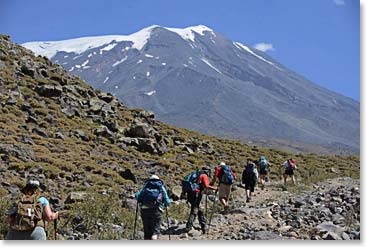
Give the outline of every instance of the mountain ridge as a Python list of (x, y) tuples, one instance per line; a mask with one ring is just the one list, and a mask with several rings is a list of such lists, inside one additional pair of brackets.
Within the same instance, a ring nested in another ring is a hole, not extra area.
[[(132, 41), (113, 41), (98, 47), (94, 47), (81, 53), (60, 51), (50, 59), (65, 67), (70, 72), (79, 76), (101, 90), (110, 92), (130, 106), (154, 110), (158, 119), (180, 127), (191, 128), (200, 132), (260, 143), (260, 140), (268, 140), (269, 144), (276, 139), (287, 140), (291, 143), (295, 142), (333, 150), (338, 153), (359, 153), (359, 102), (326, 89), (291, 71), (261, 51), (230, 40), (216, 32), (202, 27), (202, 32), (195, 32), (188, 28), (179, 30), (189, 30), (195, 38), (184, 36), (158, 25), (141, 30), (144, 34), (149, 28), (149, 37), (141, 34), (142, 40), (138, 41), (140, 49), (135, 49)], [(214, 129), (210, 123), (223, 126)], [(299, 151), (313, 151), (304, 148)], [(198, 119), (193, 124), (191, 119)]]

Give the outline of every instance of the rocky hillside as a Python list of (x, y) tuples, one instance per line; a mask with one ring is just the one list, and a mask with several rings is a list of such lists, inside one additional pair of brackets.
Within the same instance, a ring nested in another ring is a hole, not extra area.
[(205, 26), (200, 25), (181, 29), (156, 26), (148, 27), (130, 35), (120, 35), (93, 37), (86, 37), (68, 40), (40, 42), (30, 42), (23, 45), (61, 65), (71, 73), (79, 76), (94, 87), (113, 94), (128, 106), (154, 110), (158, 120), (178, 126), (198, 131), (205, 134), (251, 141), (267, 146), (271, 145), (309, 152), (359, 153), (359, 102), (321, 87), (292, 71), (262, 52), (244, 44), (236, 42)]
[[(55, 208), (63, 209), (75, 216), (70, 224), (82, 231), (77, 238), (99, 239), (126, 238), (130, 235), (133, 210), (131, 196), (151, 174), (157, 174), (164, 180), (172, 198), (178, 199), (172, 191), (173, 187), (179, 185), (182, 178), (191, 170), (208, 165), (213, 166), (222, 160), (232, 165), (236, 173), (241, 173), (245, 160), (257, 158), (261, 154), (266, 155), (274, 165), (281, 164), (287, 157), (294, 156), (299, 164), (299, 181), (308, 184), (328, 178), (343, 176), (359, 177), (359, 156), (320, 156), (312, 154), (293, 154), (277, 150), (245, 145), (237, 141), (221, 139), (170, 126), (155, 120), (154, 113), (140, 109), (129, 109), (110, 94), (97, 91), (80, 79), (67, 73), (65, 69), (44, 57), (35, 57), (32, 52), (11, 42), (8, 36), (0, 35), (0, 194), (2, 198), (0, 210), (2, 216), (11, 199), (18, 194), (28, 175), (36, 175), (47, 187), (45, 193)], [(101, 224), (116, 229), (113, 231), (100, 231)], [(277, 179), (278, 169), (274, 168), (270, 179)], [(5, 226), (0, 224), (0, 237), (4, 236)], [(180, 204), (172, 208), (172, 212), (180, 212)]]

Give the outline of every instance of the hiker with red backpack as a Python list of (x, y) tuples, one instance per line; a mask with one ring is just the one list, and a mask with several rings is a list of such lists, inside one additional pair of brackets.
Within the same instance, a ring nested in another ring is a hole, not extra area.
[(256, 159), (255, 162), (249, 160), (242, 174), (242, 184), (245, 184), (246, 196), (246, 202), (248, 203), (250, 202), (252, 197), (252, 193), (254, 192), (256, 184), (257, 184), (258, 177), (258, 173), (256, 163), (255, 165)]
[(224, 162), (220, 162), (220, 165), (215, 169), (215, 173), (212, 180), (210, 184), (213, 185), (215, 184), (216, 180), (218, 180), (219, 186), (218, 185), (219, 193), (219, 200), (223, 206), (224, 208), (224, 212), (228, 211), (229, 207), (228, 203), (231, 191), (232, 184), (235, 182), (236, 178), (235, 173), (231, 170), (230, 166), (226, 165)]
[(296, 184), (295, 177), (295, 170), (297, 169), (296, 160), (292, 158), (290, 159), (289, 159), (282, 164), (282, 167), (284, 167), (284, 172), (283, 177), (284, 181), (284, 185), (286, 185), (286, 181), (288, 176), (290, 176), (294, 185)]
[(10, 229), (7, 234), (5, 240), (46, 240), (46, 221), (48, 222), (53, 221), (58, 219), (58, 212), (52, 212), (48, 201), (45, 197), (41, 195), (41, 191), (40, 189), (41, 185), (40, 181), (33, 177), (27, 178), (26, 186), (21, 189), (22, 195), (20, 199), (6, 212), (6, 222), (10, 225)]
[(160, 233), (160, 227), (162, 219), (162, 215), (164, 208), (169, 206), (170, 202), (167, 192), (162, 182), (157, 175), (152, 175), (149, 179), (144, 185), (141, 190), (136, 193), (135, 196), (141, 210), (141, 217), (143, 222), (144, 234), (144, 240), (157, 240)]
[(207, 232), (206, 222), (206, 218), (204, 212), (203, 206), (201, 204), (202, 198), (208, 189), (217, 191), (217, 187), (209, 185), (209, 174), (210, 168), (205, 167), (200, 170), (195, 171), (186, 176), (182, 182), (182, 192), (187, 194), (187, 201), (190, 203), (191, 207), (189, 218), (185, 229), (187, 234), (192, 228), (197, 215), (203, 235)]

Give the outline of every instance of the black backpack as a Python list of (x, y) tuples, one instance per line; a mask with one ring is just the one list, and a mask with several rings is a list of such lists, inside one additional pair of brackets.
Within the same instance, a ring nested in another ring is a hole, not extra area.
[(248, 163), (245, 169), (242, 174), (242, 183), (252, 183), (256, 184), (258, 178), (257, 173), (256, 165), (255, 164), (251, 162), (252, 163)]

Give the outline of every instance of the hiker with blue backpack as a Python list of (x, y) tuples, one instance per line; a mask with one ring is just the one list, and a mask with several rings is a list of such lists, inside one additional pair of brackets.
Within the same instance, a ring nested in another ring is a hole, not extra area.
[(135, 196), (139, 204), (141, 211), (141, 217), (143, 222), (144, 234), (144, 240), (157, 240), (160, 233), (160, 227), (162, 219), (162, 215), (164, 208), (169, 206), (170, 202), (167, 192), (162, 182), (157, 175), (152, 175), (149, 179), (144, 185), (141, 190), (137, 192)]
[(224, 212), (227, 212), (229, 208), (229, 204), (228, 203), (230, 196), (232, 184), (235, 182), (236, 178), (235, 173), (231, 170), (230, 166), (226, 165), (224, 162), (220, 162), (220, 166), (216, 167), (214, 176), (210, 184), (213, 186), (218, 179), (219, 187), (218, 185), (219, 193), (219, 200), (223, 206), (224, 208)]
[(182, 182), (182, 193), (187, 194), (187, 201), (190, 203), (191, 207), (189, 218), (185, 229), (187, 234), (192, 228), (197, 215), (203, 235), (207, 232), (206, 219), (204, 212), (203, 206), (201, 205), (203, 195), (206, 194), (208, 189), (216, 191), (217, 187), (209, 185), (209, 174), (210, 168), (205, 167), (200, 170), (195, 171), (186, 176)]
[(256, 161), (259, 170), (260, 178), (261, 189), (264, 190), (266, 179), (267, 181), (267, 177), (269, 174), (270, 168), (269, 170), (270, 165), (268, 161), (265, 156), (260, 156), (260, 158)]

